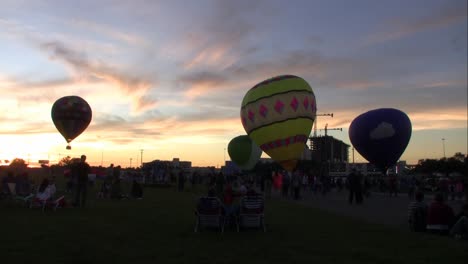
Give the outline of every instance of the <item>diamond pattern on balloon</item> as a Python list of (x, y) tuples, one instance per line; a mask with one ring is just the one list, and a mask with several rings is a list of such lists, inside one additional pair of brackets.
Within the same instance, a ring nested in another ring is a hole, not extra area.
[(276, 111), (277, 112), (281, 114), (283, 110), (284, 106), (284, 103), (279, 100), (277, 100), (274, 107)]
[(315, 101), (311, 98), (310, 102), (311, 104), (311, 110), (314, 111), (315, 107)]
[(299, 104), (297, 98), (295, 97), (294, 96), (290, 104), (290, 106), (295, 110), (293, 111), (297, 111), (298, 105)]
[(250, 109), (248, 112), (248, 117), (251, 122), (254, 122), (254, 119), (255, 115)]
[(304, 101), (303, 102), (304, 108), (307, 110), (309, 106), (309, 102), (308, 97), (305, 97)]
[(259, 113), (265, 118), (268, 113), (268, 108), (262, 104), (259, 109)]

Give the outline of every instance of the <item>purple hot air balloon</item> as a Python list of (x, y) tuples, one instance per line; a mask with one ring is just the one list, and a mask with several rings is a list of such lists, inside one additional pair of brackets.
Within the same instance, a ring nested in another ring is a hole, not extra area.
[(360, 115), (353, 120), (349, 128), (349, 137), (352, 144), (357, 151), (372, 164), (385, 171), (396, 163), (405, 150), (411, 137), (412, 127), (409, 117), (403, 112), (397, 109), (389, 108), (382, 108), (369, 111)]

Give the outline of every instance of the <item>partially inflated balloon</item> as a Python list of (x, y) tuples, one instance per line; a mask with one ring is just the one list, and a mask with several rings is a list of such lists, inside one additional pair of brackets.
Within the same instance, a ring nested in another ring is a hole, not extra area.
[(385, 171), (389, 167), (394, 165), (402, 155), (408, 144), (412, 133), (412, 126), (409, 117), (403, 112), (399, 110), (391, 108), (382, 108), (369, 111), (360, 115), (353, 120), (349, 129), (349, 137), (352, 144), (359, 153), (371, 163)]
[(249, 170), (253, 168), (256, 164), (260, 158), (262, 151), (247, 135), (243, 135), (234, 138), (229, 142), (228, 147), (228, 152), (231, 159), (238, 167), (245, 170)]
[(291, 171), (296, 167), (297, 161), (303, 152), (313, 124), (316, 116), (316, 101), (314, 93), (308, 83), (303, 79), (299, 77), (291, 75), (282, 75), (264, 81), (256, 85), (248, 91), (243, 100), (241, 110), (241, 119), (245, 130), (251, 139), (266, 153), (286, 170)]
[[(59, 132), (60, 132), (67, 142), (69, 143), (81, 134), (88, 126), (92, 118), (92, 111), (89, 105), (85, 100), (78, 96), (67, 96), (61, 98), (56, 101), (52, 107), (51, 114), (52, 119), (54, 124)], [(70, 145), (68, 144), (67, 149), (71, 149)]]

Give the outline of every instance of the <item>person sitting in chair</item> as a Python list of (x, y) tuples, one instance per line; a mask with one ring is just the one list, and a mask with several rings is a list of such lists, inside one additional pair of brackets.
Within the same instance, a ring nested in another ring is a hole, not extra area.
[(444, 197), (442, 193), (435, 194), (434, 200), (431, 204), (428, 209), (427, 220), (427, 225), (426, 229), (431, 233), (443, 235), (448, 235), (450, 227), (454, 218), (453, 209), (448, 205), (444, 201)]
[(426, 229), (427, 211), (427, 207), (425, 203), (423, 202), (424, 198), (424, 194), (422, 192), (418, 191), (415, 195), (415, 201), (411, 202), (408, 207), (408, 222), (410, 229), (411, 230), (417, 232), (424, 232)]
[(28, 174), (25, 172), (21, 174), (17, 177), (16, 191), (16, 195), (20, 196), (25, 197), (31, 194), (31, 185), (28, 179)]
[(7, 174), (7, 176), (3, 177), (2, 182), (2, 193), (7, 196), (12, 196), (14, 195), (13, 191), (14, 193), (16, 186), (16, 180), (12, 171), (8, 171)]
[(218, 208), (220, 205), (219, 200), (216, 195), (216, 191), (214, 188), (210, 188), (208, 192), (208, 195), (205, 197), (200, 198), (197, 208), (200, 211), (207, 211), (209, 212), (213, 210), (213, 209), (218, 210)]
[(462, 211), (457, 215), (455, 219), (455, 223), (452, 228), (449, 235), (453, 236), (458, 239), (463, 239), (468, 240), (468, 204), (464, 204), (462, 208)]
[(55, 193), (56, 192), (56, 188), (55, 183), (53, 179), (50, 181), (46, 178), (44, 178), (44, 179), (39, 187), (38, 191), (35, 197), (41, 201), (46, 201), (51, 199)]

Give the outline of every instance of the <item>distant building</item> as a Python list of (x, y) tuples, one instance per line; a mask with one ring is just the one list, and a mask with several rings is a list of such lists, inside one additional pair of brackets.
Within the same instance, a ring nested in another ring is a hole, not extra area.
[(171, 161), (159, 160), (154, 160), (150, 162), (143, 163), (142, 168), (144, 172), (145, 176), (144, 182), (148, 184), (155, 184), (153, 183), (162, 184), (166, 184), (174, 180), (174, 177), (182, 170), (187, 177), (191, 173), (192, 169), (191, 161), (180, 161), (179, 158), (175, 158)]
[(341, 163), (348, 163), (349, 149), (350, 146), (342, 141), (335, 138), (331, 136), (319, 136), (315, 137), (309, 137), (310, 147), (310, 153), (311, 159), (320, 162), (329, 162), (330, 164)]
[(382, 174), (381, 170), (369, 163), (365, 162), (363, 163), (348, 163), (346, 167), (346, 175), (347, 175), (352, 171), (350, 170), (355, 169), (359, 172), (365, 176), (381, 176)]
[(237, 174), (242, 172), (242, 169), (237, 166), (233, 161), (225, 161), (225, 165), (221, 167), (221, 171), (222, 171), (224, 175), (232, 175)]
[(9, 161), (11, 160), (4, 159), (0, 159), (0, 166), (9, 166), (11, 162)]
[[(346, 168), (346, 174), (350, 173), (353, 168), (357, 170), (359, 172), (366, 176), (381, 176), (383, 175), (381, 170), (372, 164), (368, 163), (348, 163), (347, 167)], [(409, 167), (407, 166), (406, 161), (398, 161), (395, 166), (393, 166), (388, 169), (388, 173), (394, 173), (400, 176), (405, 176), (407, 171), (409, 170)]]

